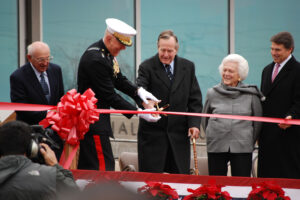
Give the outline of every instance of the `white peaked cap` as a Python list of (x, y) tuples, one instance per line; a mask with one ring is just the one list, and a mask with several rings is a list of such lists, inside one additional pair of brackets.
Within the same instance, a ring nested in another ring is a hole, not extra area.
[(115, 36), (121, 43), (127, 46), (131, 46), (132, 44), (131, 36), (133, 36), (137, 33), (135, 29), (129, 25), (122, 21), (114, 18), (107, 18), (106, 20), (107, 28), (108, 32), (109, 32)]

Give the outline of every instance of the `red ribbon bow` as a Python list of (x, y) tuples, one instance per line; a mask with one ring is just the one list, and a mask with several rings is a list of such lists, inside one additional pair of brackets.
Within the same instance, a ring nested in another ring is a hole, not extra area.
[[(97, 108), (96, 104), (98, 100), (94, 97), (95, 93), (90, 89), (86, 90), (83, 94), (77, 93), (76, 88), (69, 91), (62, 97), (60, 102), (58, 103), (55, 111), (52, 110), (48, 112), (46, 118), (42, 120), (39, 124), (45, 128), (51, 125), (52, 129), (57, 132), (61, 139), (65, 141), (65, 143), (75, 146), (76, 152), (80, 142), (84, 137), (84, 136), (89, 129), (90, 124), (92, 124), (99, 120), (99, 116), (100, 112)], [(62, 158), (61, 162), (64, 163), (64, 158)]]

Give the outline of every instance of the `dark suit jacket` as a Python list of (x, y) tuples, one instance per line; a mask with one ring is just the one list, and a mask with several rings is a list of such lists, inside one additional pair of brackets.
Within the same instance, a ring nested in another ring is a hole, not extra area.
[[(136, 94), (137, 86), (133, 84), (120, 72), (115, 77), (113, 67), (113, 58), (105, 46), (102, 39), (101, 40), (91, 45), (85, 52), (81, 58), (78, 69), (78, 91), (81, 93), (90, 88), (94, 91), (96, 99), (98, 99), (97, 106), (100, 109), (110, 109), (111, 107), (116, 109), (131, 110), (138, 110), (135, 106), (130, 103), (117, 93), (115, 89), (117, 89), (126, 94), (137, 100), (139, 99)], [(110, 114), (100, 114), (99, 120), (93, 124), (91, 124), (89, 132), (96, 134), (107, 135), (113, 137), (110, 120)], [(133, 116), (129, 114), (124, 115), (129, 118)]]
[[(300, 126), (292, 126), (285, 130), (279, 128), (277, 123), (264, 123), (259, 138), (259, 149), (258, 172), (259, 177), (295, 178), (300, 178), (300, 147), (299, 143), (300, 139)], [(271, 79), (272, 73), (274, 62), (265, 67), (262, 73), (261, 90), (267, 99), (262, 103), (263, 109), (263, 116), (268, 117), (284, 118), (289, 115), (291, 115), (293, 119), (300, 119), (300, 64), (293, 56), (286, 64), (279, 73), (272, 84)]]
[[(201, 118), (197, 117), (178, 116), (172, 115), (166, 117), (164, 116), (156, 123), (150, 123), (140, 118), (138, 133), (138, 146), (139, 168), (141, 171), (162, 172), (164, 169), (169, 143), (171, 147), (179, 172), (188, 174), (190, 167), (190, 140), (188, 136), (188, 129), (191, 127), (200, 127)], [(188, 112), (195, 112), (200, 113), (202, 110), (202, 96), (195, 74), (195, 68), (193, 63), (183, 58), (176, 56), (175, 58), (173, 83), (170, 82), (163, 65), (160, 61), (157, 54), (141, 64), (139, 68), (137, 81), (138, 85), (143, 87), (163, 102), (160, 103), (161, 106), (170, 104), (169, 111)]]
[[(35, 104), (52, 105), (57, 105), (61, 98), (64, 94), (64, 89), (61, 69), (57, 64), (50, 63), (47, 71), (50, 88), (51, 96), (49, 104), (43, 93), (42, 87), (31, 66), (30, 63), (28, 63), (21, 67), (11, 74), (10, 79), (10, 94), (12, 102), (23, 103)], [(46, 111), (17, 111), (17, 120), (21, 120), (30, 124), (37, 124), (46, 117)]]

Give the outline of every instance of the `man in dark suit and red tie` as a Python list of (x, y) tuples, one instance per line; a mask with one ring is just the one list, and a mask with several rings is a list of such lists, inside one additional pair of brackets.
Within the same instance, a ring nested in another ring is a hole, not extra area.
[[(10, 77), (10, 90), (11, 102), (22, 103), (36, 104), (51, 105), (57, 105), (61, 98), (64, 94), (64, 88), (61, 68), (57, 65), (49, 62), (52, 58), (49, 46), (45, 43), (40, 41), (36, 41), (29, 45), (27, 49), (27, 58), (29, 62), (12, 73)], [(31, 125), (37, 124), (46, 117), (47, 111), (16, 111), (17, 116), (17, 120), (23, 121)], [(57, 134), (53, 135), (55, 142), (62, 146), (62, 142)], [(60, 155), (57, 154), (61, 151), (55, 152), (58, 158)]]
[[(262, 72), (261, 89), (266, 98), (265, 102), (262, 102), (263, 110), (263, 116), (270, 117), (292, 119), (300, 119), (300, 64), (292, 54), (294, 47), (294, 41), (292, 35), (288, 32), (281, 32), (271, 37), (271, 53), (273, 60), (273, 62), (266, 66)], [(259, 138), (258, 171), (258, 177), (283, 178), (300, 178), (300, 147), (299, 143), (300, 139), (300, 126), (283, 124), (268, 123), (264, 123)]]

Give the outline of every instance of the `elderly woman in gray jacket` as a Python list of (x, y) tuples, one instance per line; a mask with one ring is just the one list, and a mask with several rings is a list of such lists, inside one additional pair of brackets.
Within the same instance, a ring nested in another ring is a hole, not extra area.
[[(202, 119), (202, 126), (205, 131), (206, 135), (208, 158), (209, 175), (227, 176), (227, 163), (230, 162), (232, 176), (243, 176), (250, 177), (252, 165), (252, 154), (262, 123), (250, 121), (215, 118), (211, 117)], [(261, 116), (262, 114), (261, 100), (263, 97), (261, 92), (255, 86), (243, 84), (242, 82), (247, 77), (249, 69), (247, 61), (241, 56), (237, 54), (230, 54), (224, 58), (219, 68), (222, 79), (221, 83), (208, 90), (205, 103), (203, 110), (204, 113), (238, 115), (251, 116)]]

